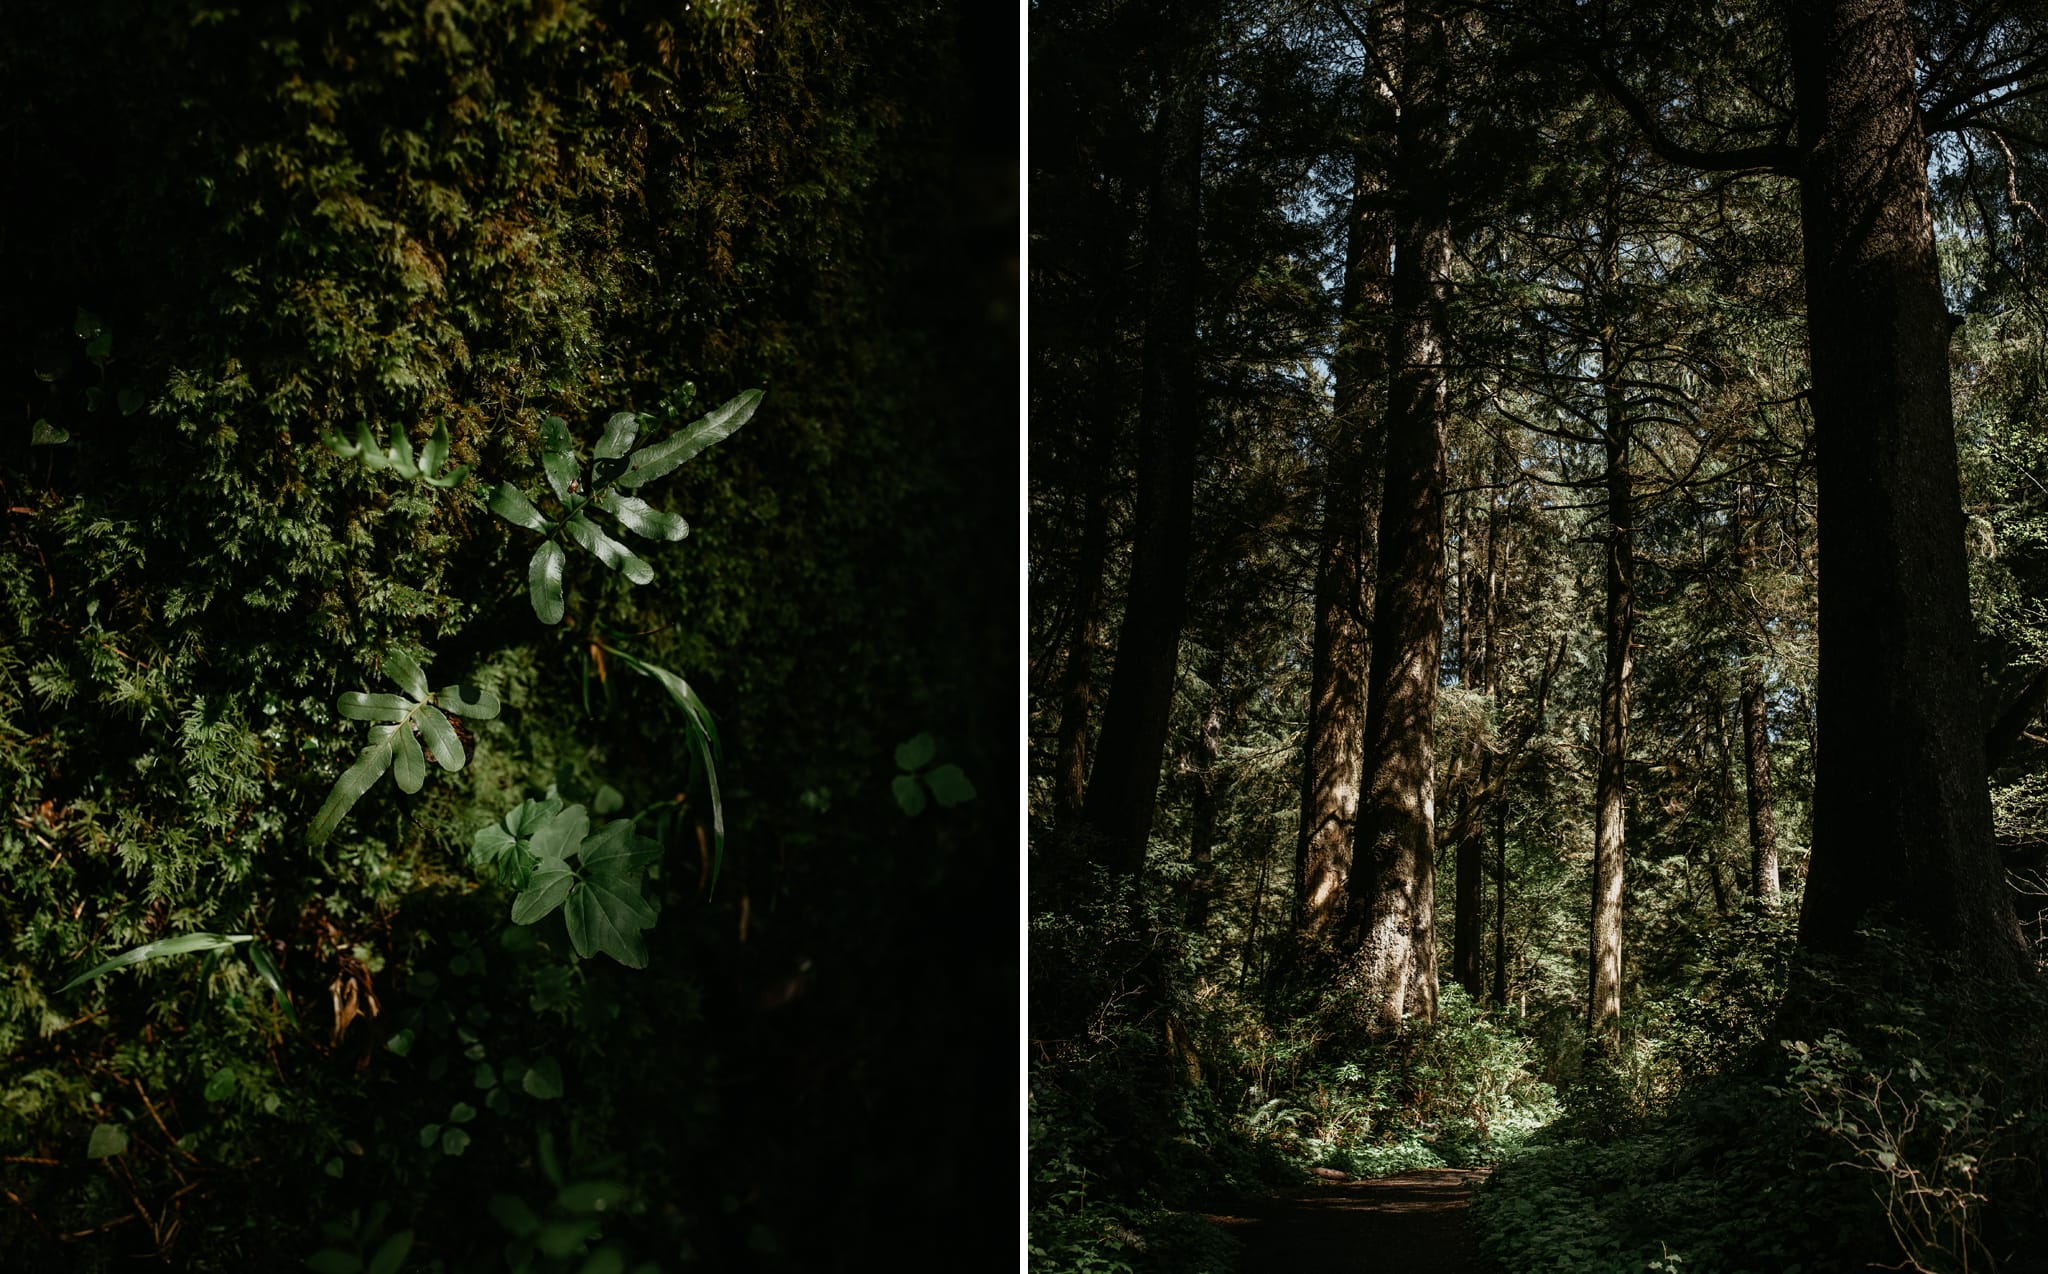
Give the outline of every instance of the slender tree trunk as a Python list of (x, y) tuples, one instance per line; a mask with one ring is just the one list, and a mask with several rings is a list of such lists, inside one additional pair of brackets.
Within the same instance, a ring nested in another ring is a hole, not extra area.
[(1774, 905), (1779, 893), (1778, 849), (1770, 768), (1770, 756), (1763, 670), (1753, 663), (1746, 663), (1741, 674), (1740, 705), (1747, 792), (1748, 824), (1751, 855), (1750, 883), (1752, 896)]
[(1495, 893), (1492, 1000), (1495, 1007), (1504, 1011), (1507, 1003), (1508, 979), (1507, 923), (1508, 901), (1507, 837), (1508, 794), (1504, 788), (1494, 807), (1494, 871)]
[(1301, 945), (1313, 949), (1325, 944), (1342, 920), (1350, 874), (1363, 758), (1367, 658), (1366, 565), (1373, 551), (1369, 480), (1373, 471), (1370, 408), (1386, 375), (1384, 336), (1377, 320), (1388, 304), (1390, 244), (1379, 175), (1363, 155), (1356, 157), (1338, 345), (1335, 359), (1336, 403), (1322, 471), (1323, 521), (1318, 552), (1309, 713), (1305, 738), (1302, 804), (1296, 851), (1296, 931)]
[(1143, 866), (1160, 777), (1185, 612), (1201, 402), (1196, 355), (1199, 254), (1199, 202), (1208, 52), (1214, 22), (1211, 3), (1186, 11), (1164, 59), (1161, 100), (1153, 132), (1157, 167), (1147, 219), (1144, 264), (1147, 286), (1139, 416), (1140, 435), (1130, 578), (1115, 664), (1084, 806), (1084, 822), (1098, 838), (1104, 862), (1124, 875), (1136, 875)]
[(1360, 808), (1347, 928), (1381, 1026), (1395, 1026), (1406, 1016), (1434, 1017), (1436, 985), (1434, 922), (1434, 722), (1445, 593), (1444, 537), (1445, 417), (1444, 323), (1451, 257), (1449, 220), (1436, 182), (1442, 162), (1444, 115), (1439, 80), (1444, 44), (1443, 23), (1411, 4), (1404, 13), (1401, 44), (1404, 97), (1398, 133), (1386, 474), (1379, 523), (1380, 557), (1372, 628), (1366, 735), (1366, 785)]
[[(1461, 809), (1459, 825), (1466, 829), (1455, 849), (1456, 892), (1453, 943), (1453, 977), (1476, 1004), (1482, 994), (1480, 955), (1483, 937), (1485, 890), (1485, 836), (1483, 819)], [(1479, 787), (1484, 791), (1488, 789), (1495, 759), (1491, 751), (1481, 751)], [(1470, 789), (1460, 792), (1461, 807), (1470, 803)]]
[(1931, 938), (1987, 974), (2017, 977), (2030, 963), (1992, 845), (1978, 669), (1973, 643), (1948, 367), (1949, 321), (1939, 283), (1926, 174), (1928, 151), (1917, 110), (1912, 29), (1904, 0), (1796, 0), (1788, 8), (1803, 171), (1800, 184), (1823, 542), (1820, 580), (1822, 721), (1815, 800), (1815, 839), (1801, 920), (1801, 942), (1822, 949), (1845, 947), (1863, 920), (1888, 912), (1923, 926)]
[(1589, 993), (1589, 1025), (1595, 1037), (1612, 1037), (1618, 1029), (1622, 967), (1626, 773), (1634, 611), (1633, 496), (1631, 471), (1631, 423), (1614, 377), (1620, 375), (1610, 350), (1602, 348), (1602, 367), (1608, 383), (1605, 433), (1608, 531), (1605, 578), (1605, 663), (1600, 700)]
[(1185, 925), (1192, 936), (1200, 937), (1208, 927), (1214, 887), (1214, 849), (1219, 801), (1219, 776), (1217, 772), (1224, 712), (1222, 679), (1224, 674), (1220, 658), (1208, 670), (1208, 692), (1192, 749), (1190, 828), (1190, 876)]
[[(1082, 534), (1076, 560), (1074, 632), (1063, 669), (1053, 793), (1055, 827), (1066, 834), (1080, 823), (1088, 776), (1088, 737), (1094, 705), (1095, 658), (1101, 641), (1102, 596), (1107, 565), (1110, 497), (1107, 475), (1112, 463), (1118, 424), (1112, 405), (1096, 423), (1089, 450), (1089, 471), (1084, 477)], [(1105, 348), (1097, 377), (1097, 403), (1114, 404), (1117, 396), (1107, 390), (1115, 380), (1114, 355)]]

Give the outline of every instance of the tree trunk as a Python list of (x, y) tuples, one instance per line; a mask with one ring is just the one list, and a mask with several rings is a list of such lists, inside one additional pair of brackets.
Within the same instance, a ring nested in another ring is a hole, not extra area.
[(1802, 160), (1801, 201), (1822, 531), (1820, 584), (1822, 721), (1816, 785), (1815, 838), (1801, 922), (1801, 943), (1820, 949), (1842, 949), (1865, 920), (1888, 913), (1924, 927), (1931, 939), (1987, 974), (2016, 977), (2030, 963), (1992, 846), (1979, 680), (1969, 599), (1948, 367), (1949, 320), (1939, 284), (1926, 175), (1928, 153), (1916, 105), (1912, 29), (1903, 0), (1801, 0), (1791, 5), (1790, 36)]
[(1317, 567), (1309, 713), (1305, 737), (1302, 804), (1296, 851), (1296, 933), (1301, 945), (1312, 950), (1326, 944), (1342, 919), (1350, 873), (1363, 758), (1367, 648), (1366, 587), (1372, 528), (1368, 483), (1372, 475), (1370, 405), (1386, 374), (1384, 339), (1376, 320), (1388, 306), (1390, 245), (1378, 178), (1367, 156), (1356, 157), (1337, 352), (1332, 364), (1336, 380), (1335, 411), (1321, 474), (1323, 517)]
[(1208, 671), (1208, 692), (1195, 736), (1190, 776), (1192, 789), (1190, 815), (1190, 875), (1185, 923), (1190, 935), (1199, 938), (1208, 926), (1214, 887), (1214, 848), (1219, 800), (1219, 778), (1216, 767), (1219, 758), (1223, 713), (1223, 670), (1219, 658)]
[[(1485, 837), (1482, 818), (1470, 817), (1468, 810), (1461, 809), (1459, 824), (1465, 831), (1455, 848), (1456, 893), (1453, 944), (1453, 977), (1476, 1004), (1482, 993), (1479, 955), (1483, 936), (1485, 884)], [(1491, 751), (1481, 751), (1479, 788), (1487, 791), (1495, 759)], [(1460, 793), (1461, 806), (1470, 803), (1471, 795), (1469, 790)]]
[(1740, 704), (1747, 789), (1748, 823), (1751, 854), (1751, 895), (1768, 903), (1775, 903), (1779, 892), (1778, 850), (1771, 777), (1764, 676), (1761, 668), (1748, 662), (1741, 673)]
[(1159, 783), (1185, 613), (1201, 403), (1196, 354), (1199, 256), (1199, 203), (1207, 57), (1213, 21), (1208, 5), (1188, 11), (1164, 58), (1161, 99), (1153, 133), (1157, 167), (1147, 219), (1144, 264), (1147, 286), (1139, 416), (1140, 435), (1130, 578), (1115, 664), (1084, 807), (1084, 821), (1095, 836), (1104, 862), (1125, 876), (1142, 870)]
[(1503, 790), (1494, 808), (1494, 868), (1495, 896), (1492, 995), (1492, 1002), (1497, 1009), (1505, 1010), (1508, 996), (1507, 921), (1508, 896), (1507, 845), (1507, 792)]
[[(1102, 595), (1107, 563), (1110, 498), (1107, 473), (1112, 464), (1118, 423), (1111, 405), (1096, 422), (1089, 450), (1089, 471), (1084, 477), (1082, 534), (1076, 560), (1073, 634), (1063, 669), (1053, 791), (1054, 824), (1063, 833), (1071, 833), (1080, 822), (1088, 777), (1088, 733), (1094, 706), (1095, 659), (1100, 642)], [(1104, 350), (1098, 376), (1097, 403), (1114, 404), (1115, 394), (1099, 392), (1115, 380), (1114, 355)], [(1105, 278), (1104, 287), (1114, 286)]]
[(1437, 81), (1444, 48), (1443, 23), (1410, 6), (1403, 16), (1401, 73), (1404, 91), (1397, 141), (1386, 475), (1379, 519), (1379, 560), (1372, 627), (1366, 734), (1366, 781), (1358, 821), (1346, 940), (1358, 953), (1367, 993), (1382, 1027), (1396, 1025), (1406, 1016), (1434, 1017), (1436, 985), (1434, 920), (1434, 723), (1445, 592), (1444, 538), (1445, 414), (1444, 326), (1451, 257), (1451, 234), (1438, 180), (1445, 120)]
[(1615, 377), (1620, 373), (1609, 350), (1602, 348), (1602, 367), (1607, 383), (1607, 416), (1605, 430), (1608, 529), (1605, 577), (1605, 662), (1600, 700), (1592, 909), (1590, 931), (1589, 1027), (1596, 1037), (1612, 1037), (1618, 1030), (1621, 990), (1627, 737), (1632, 660), (1634, 581), (1632, 476), (1630, 472), (1631, 426)]

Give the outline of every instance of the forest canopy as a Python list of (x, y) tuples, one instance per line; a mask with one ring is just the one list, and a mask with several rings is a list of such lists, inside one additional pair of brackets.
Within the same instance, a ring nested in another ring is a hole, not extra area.
[(1035, 3), (1030, 14), (1029, 532), (1030, 1246), (1033, 1269), (1230, 1269), (1230, 1239), (1197, 1215), (1305, 1178), (1500, 1164), (1473, 1208), (1489, 1256), (1514, 1269), (1996, 1268), (2044, 1238), (2041, 1001), (2048, 706), (2043, 264), (2048, 26), (2030, 5), (1851, 0), (1719, 5), (1380, 2), (1155, 4)]

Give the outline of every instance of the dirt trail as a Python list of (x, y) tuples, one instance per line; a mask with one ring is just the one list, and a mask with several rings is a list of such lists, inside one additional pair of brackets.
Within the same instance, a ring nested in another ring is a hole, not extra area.
[(1242, 1274), (1298, 1274), (1307, 1269), (1323, 1274), (1349, 1274), (1383, 1270), (1417, 1274), (1497, 1274), (1498, 1267), (1482, 1256), (1467, 1210), (1468, 1198), (1486, 1174), (1483, 1170), (1431, 1169), (1373, 1180), (1318, 1183), (1244, 1205), (1234, 1215), (1213, 1215), (1209, 1219), (1243, 1241), (1245, 1249), (1238, 1267)]

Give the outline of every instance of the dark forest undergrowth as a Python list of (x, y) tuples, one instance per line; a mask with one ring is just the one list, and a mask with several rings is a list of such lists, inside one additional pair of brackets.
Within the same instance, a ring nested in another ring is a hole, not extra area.
[[(1455, 984), (1444, 987), (1437, 1021), (1381, 1038), (1341, 1024), (1360, 1020), (1341, 987), (1316, 994), (1216, 984), (1192, 964), (1101, 920), (1041, 915), (1034, 928), (1033, 970), (1068, 1003), (1033, 1005), (1051, 1021), (1061, 1007), (1092, 1005), (1074, 1039), (1035, 1041), (1030, 1079), (1032, 1270), (1234, 1270), (1245, 1257), (1230, 1228), (1208, 1225), (1203, 1213), (1243, 1211), (1318, 1179), (1377, 1178), (1431, 1167), (1492, 1167), (1469, 1210), (1485, 1254), (1509, 1271), (2029, 1270), (2048, 1231), (2042, 1102), (2048, 1095), (2048, 997), (2039, 986), (1985, 988), (1899, 933), (1871, 928), (1855, 955), (1826, 962), (1795, 956), (1791, 910), (1751, 908), (1716, 928), (1679, 990), (1629, 1007), (1619, 1043), (1605, 1047), (1538, 1013), (1475, 1003)], [(1138, 981), (1146, 967), (1166, 970), (1156, 985)]]

